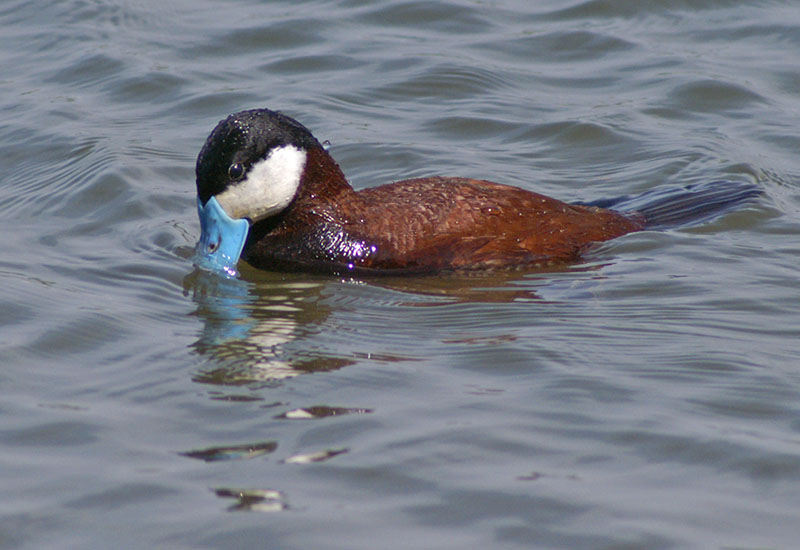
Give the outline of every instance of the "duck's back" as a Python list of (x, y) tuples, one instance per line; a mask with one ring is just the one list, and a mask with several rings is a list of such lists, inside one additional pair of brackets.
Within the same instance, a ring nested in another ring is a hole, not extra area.
[(640, 221), (610, 210), (572, 205), (555, 199), (514, 187), (481, 180), (437, 177), (407, 180), (356, 192), (357, 200), (343, 201), (345, 218), (349, 220), (346, 230), (355, 237), (381, 244), (374, 261), (397, 263), (397, 267), (443, 269), (478, 269), (544, 265), (575, 260), (591, 243), (610, 239), (641, 228)]

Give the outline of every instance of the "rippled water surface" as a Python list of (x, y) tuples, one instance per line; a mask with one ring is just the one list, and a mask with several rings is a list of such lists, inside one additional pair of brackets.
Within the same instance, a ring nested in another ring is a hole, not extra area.
[[(792, 549), (800, 538), (800, 138), (800, 5), (790, 1), (338, 1), (68, 0), (57, 2), (7, 0), (0, 5), (0, 175), (0, 222), (4, 236), (0, 265), (0, 548), (339, 548)], [(189, 258), (198, 236), (193, 173), (196, 155), (214, 124), (232, 111), (267, 106), (295, 116), (326, 141), (357, 189), (413, 176), (444, 174), (492, 179), (566, 199), (587, 201), (717, 180), (757, 184), (765, 195), (751, 204), (701, 226), (629, 235), (596, 248), (581, 266), (550, 272), (403, 279), (355, 280), (261, 272), (243, 265), (237, 281), (194, 271)]]

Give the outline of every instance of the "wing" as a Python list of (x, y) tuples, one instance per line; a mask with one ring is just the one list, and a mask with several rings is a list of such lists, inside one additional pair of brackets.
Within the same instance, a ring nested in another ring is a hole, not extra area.
[(573, 205), (539, 194), (513, 187), (486, 181), (461, 178), (425, 178), (404, 181), (359, 192), (361, 215), (348, 224), (347, 229), (352, 235), (381, 236), (383, 241), (379, 246), (387, 260), (391, 257), (400, 258), (417, 265), (435, 264), (440, 268), (447, 266), (458, 269), (504, 267), (511, 265), (543, 265), (576, 260), (591, 243), (607, 240), (641, 228), (641, 223), (611, 210)]

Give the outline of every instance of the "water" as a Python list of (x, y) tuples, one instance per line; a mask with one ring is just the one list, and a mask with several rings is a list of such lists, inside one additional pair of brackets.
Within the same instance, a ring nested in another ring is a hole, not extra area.
[[(800, 8), (794, 2), (411, 1), (173, 2), (86, 0), (7, 2), (0, 7), (4, 39), (0, 48), (0, 221), (5, 239), (0, 264), (0, 488), (0, 548), (568, 548), (572, 549), (795, 548), (800, 537), (800, 310), (797, 276), (800, 224), (800, 95)], [(357, 188), (408, 177), (441, 174), (486, 178), (573, 200), (588, 201), (722, 179), (760, 185), (765, 197), (748, 207), (698, 227), (628, 235), (597, 248), (582, 266), (551, 273), (364, 281), (258, 272), (243, 265), (241, 279), (229, 282), (193, 270), (189, 258), (199, 233), (193, 185), (193, 160), (214, 124), (232, 111), (254, 107), (280, 108), (332, 143), (331, 151)]]

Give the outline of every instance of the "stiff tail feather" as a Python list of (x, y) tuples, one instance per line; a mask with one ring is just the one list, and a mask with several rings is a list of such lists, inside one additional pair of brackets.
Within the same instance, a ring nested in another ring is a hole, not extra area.
[(624, 212), (641, 214), (645, 219), (645, 229), (658, 229), (677, 228), (705, 223), (747, 204), (764, 193), (758, 186), (748, 183), (728, 181), (715, 181), (706, 183), (694, 184), (677, 188), (673, 187), (653, 190), (634, 196), (626, 196), (583, 203), (579, 203), (589, 206), (596, 206)]

